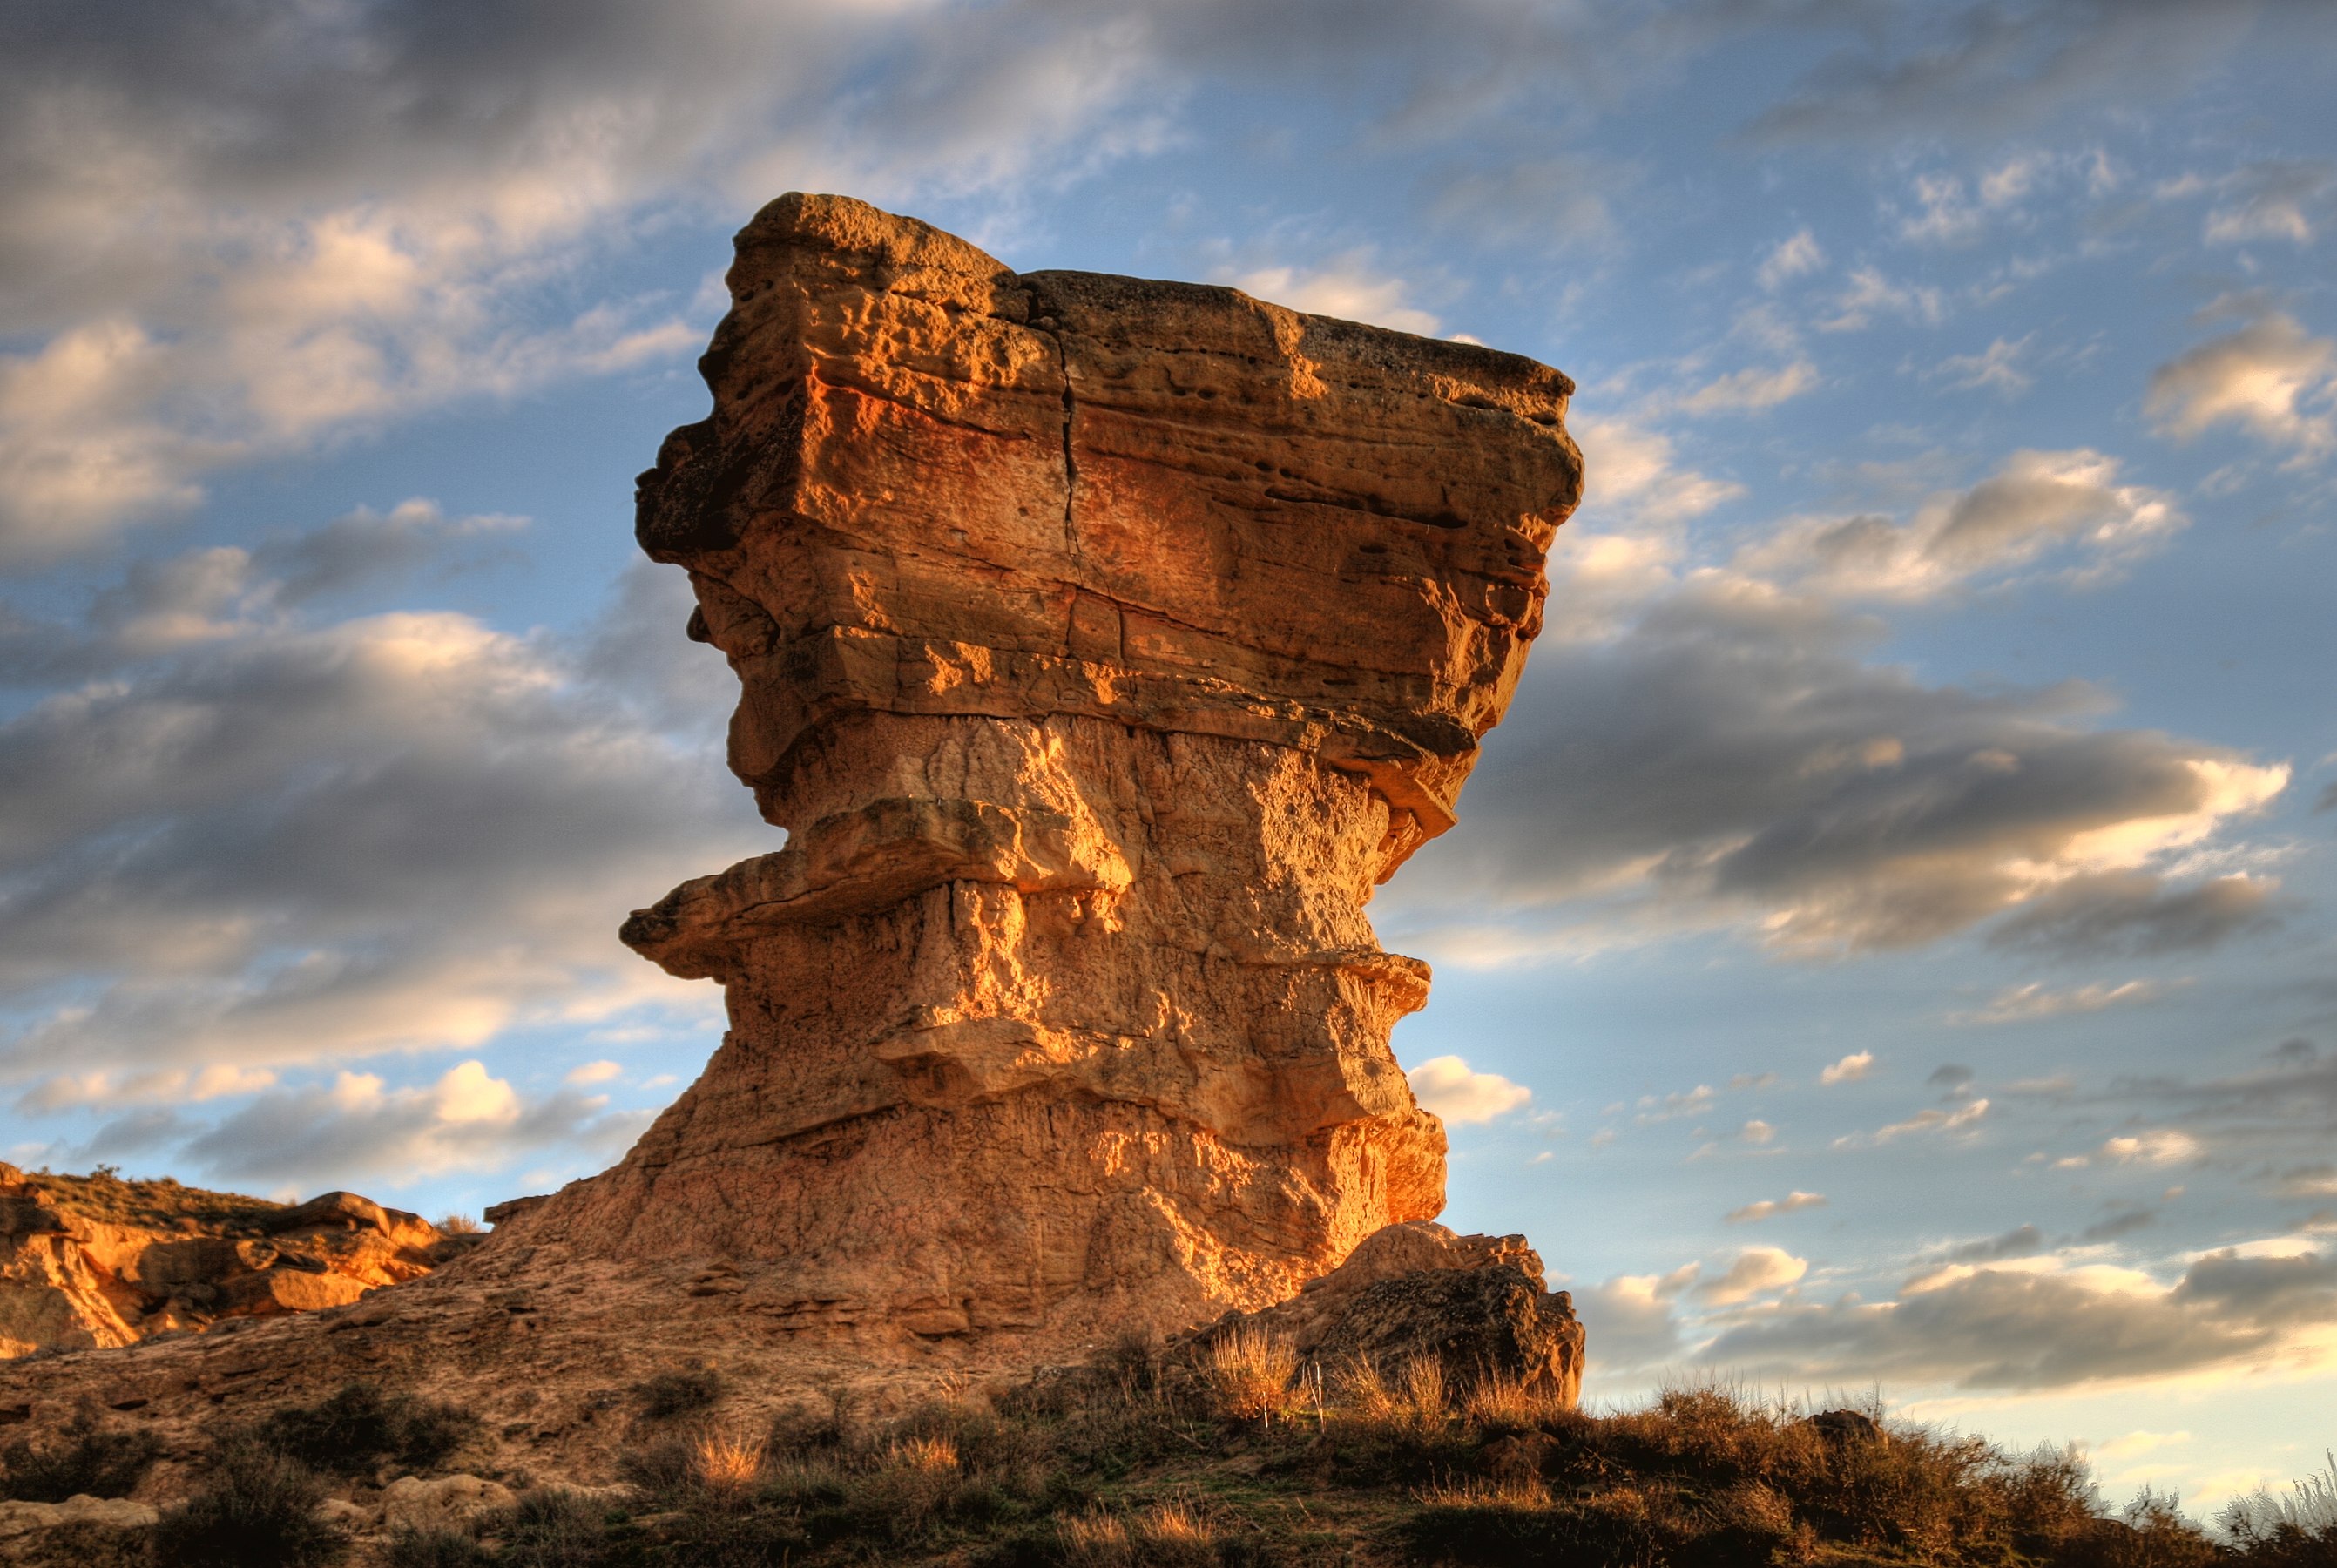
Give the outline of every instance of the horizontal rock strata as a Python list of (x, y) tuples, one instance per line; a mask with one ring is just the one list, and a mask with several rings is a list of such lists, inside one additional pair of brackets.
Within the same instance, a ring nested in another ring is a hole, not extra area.
[(714, 415), (671, 436), (639, 492), (643, 548), (689, 570), (699, 606), (689, 630), (723, 651), (741, 682), (729, 755), (786, 847), (682, 887), (626, 924), (624, 940), (675, 974), (724, 984), (732, 1027), (704, 1074), (616, 1169), (525, 1209), (499, 1227), (518, 1243), (641, 1263), (707, 1260), (694, 1284), (785, 1328), (901, 1345), (1001, 1333), (1062, 1344), (1139, 1323), (1167, 1329), (1286, 1298), (1386, 1224), (1430, 1219), (1442, 1208), (1442, 1128), (1416, 1104), (1386, 1045), (1391, 1027), (1426, 998), (1426, 965), (1381, 950), (1363, 909), (1374, 887), (1444, 827), (1483, 737), (1508, 703), (1542, 614), (1544, 552), (1580, 493), (1562, 375), (1516, 356), (1295, 313), (1227, 289), (1070, 273), (1017, 275), (959, 239), (839, 197), (787, 196), (739, 235), (731, 310), (704, 360)]

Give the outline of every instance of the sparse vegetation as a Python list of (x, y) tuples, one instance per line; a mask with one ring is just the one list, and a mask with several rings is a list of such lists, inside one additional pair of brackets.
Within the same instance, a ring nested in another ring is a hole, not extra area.
[(333, 1473), (352, 1475), (368, 1473), (386, 1462), (421, 1473), (439, 1466), (482, 1430), (477, 1416), (451, 1406), (425, 1401), (407, 1392), (386, 1390), (373, 1382), (351, 1382), (316, 1405), (282, 1406), (240, 1438)]
[(316, 1472), (283, 1454), (253, 1442), (239, 1440), (223, 1448), (215, 1458), (204, 1485), (182, 1504), (165, 1511), (154, 1530), (153, 1553), (160, 1568), (322, 1568), (346, 1556), (350, 1540), (345, 1529), (320, 1517), (318, 1510), (327, 1496), (325, 1482)]
[(445, 1236), (467, 1236), (480, 1234), (484, 1229), (477, 1219), (466, 1213), (452, 1212), (442, 1217), (436, 1223), (435, 1229)]
[(0, 1446), (0, 1496), (15, 1500), (56, 1503), (81, 1494), (107, 1498), (126, 1496), (132, 1492), (161, 1453), (161, 1445), (151, 1433), (106, 1424), (93, 1406), (83, 1406), (54, 1438), (18, 1438)]
[(720, 1400), (727, 1387), (719, 1372), (711, 1367), (700, 1364), (656, 1374), (635, 1386), (634, 1392), (644, 1417), (655, 1421), (669, 1420), (706, 1411)]

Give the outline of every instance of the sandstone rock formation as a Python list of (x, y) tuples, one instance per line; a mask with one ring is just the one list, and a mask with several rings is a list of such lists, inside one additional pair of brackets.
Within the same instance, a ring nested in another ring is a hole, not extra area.
[(1227, 289), (1062, 272), (1018, 276), (962, 240), (840, 197), (786, 196), (739, 234), (730, 311), (703, 361), (715, 412), (670, 436), (638, 495), (643, 548), (689, 570), (700, 606), (689, 629), (726, 653), (742, 685), (729, 753), (786, 848), (685, 885), (625, 925), (624, 940), (672, 972), (724, 983), (732, 1028), (703, 1075), (614, 1170), (511, 1213), (495, 1249), (694, 1268), (691, 1289), (778, 1326), (879, 1346), (978, 1335), (1061, 1347), (1138, 1323), (1168, 1329), (1286, 1299), (1385, 1226), (1431, 1219), (1442, 1208), (1443, 1131), (1414, 1101), (1387, 1047), (1391, 1026), (1426, 998), (1426, 965), (1381, 950), (1363, 909), (1374, 887), (1446, 826), (1481, 738), (1501, 717), (1542, 619), (1545, 550), (1580, 494), (1563, 375), (1513, 355), (1296, 313)]
[(296, 1207), (187, 1188), (172, 1182), (33, 1174), (0, 1163), (0, 1357), (34, 1351), (123, 1346), (161, 1331), (206, 1328), (222, 1320), (318, 1309), (353, 1302), (368, 1289), (418, 1279), (463, 1245), (412, 1213), (384, 1208), (353, 1193), (331, 1192)]

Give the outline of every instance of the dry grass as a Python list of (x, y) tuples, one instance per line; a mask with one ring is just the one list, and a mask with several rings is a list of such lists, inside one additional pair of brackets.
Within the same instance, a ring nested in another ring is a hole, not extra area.
[(1270, 1337), (1263, 1330), (1245, 1324), (1217, 1338), (1209, 1347), (1205, 1368), (1218, 1415), (1230, 1419), (1270, 1422), (1275, 1415), (1288, 1413), (1297, 1403), (1293, 1387), (1298, 1371), (1296, 1355), (1287, 1343)]
[(443, 1236), (468, 1236), (481, 1233), (483, 1227), (477, 1219), (466, 1213), (452, 1212), (442, 1217), (436, 1223), (435, 1228)]
[(1080, 1568), (1214, 1568), (1220, 1561), (1220, 1532), (1188, 1502), (1172, 1501), (1154, 1504), (1130, 1517), (1098, 1511), (1061, 1521), (1056, 1537), (1064, 1563)]
[(689, 1466), (692, 1478), (700, 1485), (720, 1494), (736, 1494), (746, 1490), (758, 1479), (764, 1467), (767, 1445), (763, 1438), (717, 1429), (701, 1434), (689, 1446)]

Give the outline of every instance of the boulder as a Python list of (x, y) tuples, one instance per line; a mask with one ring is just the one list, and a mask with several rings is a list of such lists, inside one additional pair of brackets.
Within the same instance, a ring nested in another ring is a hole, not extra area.
[(383, 1492), (380, 1523), (385, 1530), (408, 1529), (419, 1532), (458, 1529), (483, 1514), (514, 1504), (517, 1494), (499, 1483), (465, 1473), (431, 1478), (406, 1476), (393, 1481)]
[(150, 1505), (122, 1498), (103, 1499), (82, 1494), (57, 1504), (15, 1501), (0, 1502), (0, 1544), (10, 1543), (67, 1524), (91, 1524), (123, 1530), (146, 1528), (158, 1522), (158, 1511)]

